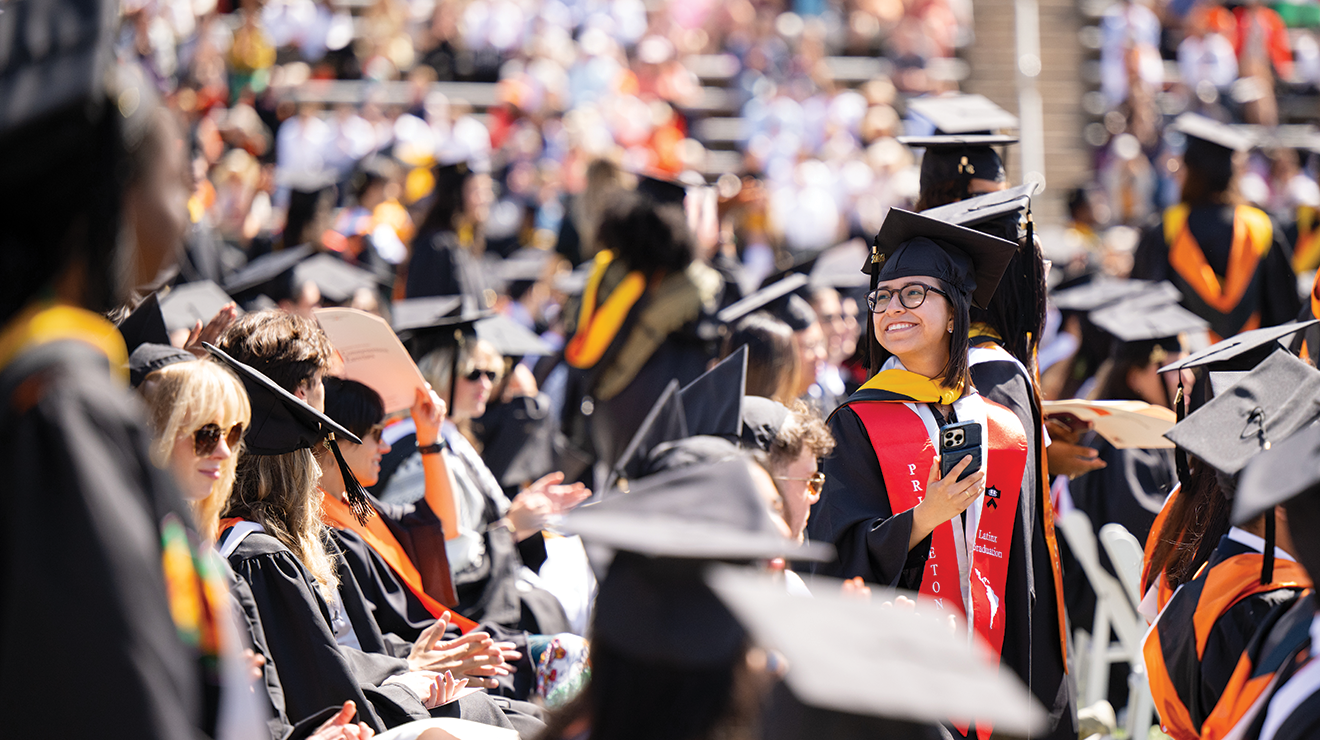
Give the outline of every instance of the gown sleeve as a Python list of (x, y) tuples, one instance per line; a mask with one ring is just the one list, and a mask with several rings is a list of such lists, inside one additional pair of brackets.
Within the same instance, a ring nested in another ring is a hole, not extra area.
[(1200, 664), (1201, 669), (1197, 705), (1188, 707), (1194, 722), (1200, 725), (1219, 702), (1239, 661), (1258, 630), (1277, 608), (1289, 606), (1299, 595), (1299, 590), (1284, 588), (1250, 596), (1233, 605), (1216, 620), (1208, 636)]
[(1294, 320), (1302, 309), (1302, 304), (1298, 290), (1297, 278), (1291, 266), (1292, 250), (1277, 222), (1274, 229), (1274, 243), (1260, 266), (1263, 280), (1261, 295), (1261, 326), (1274, 326)]
[(410, 298), (455, 295), (460, 293), (458, 270), (453, 252), (454, 246), (451, 232), (420, 233), (414, 242), (406, 280), (406, 296)]
[(1157, 220), (1150, 224), (1143, 233), (1134, 253), (1134, 260), (1130, 278), (1157, 281), (1168, 279), (1169, 275), (1168, 248), (1165, 244), (1162, 221)]
[(837, 551), (837, 561), (817, 566), (817, 573), (845, 578), (859, 577), (876, 584), (913, 590), (919, 589), (931, 540), (929, 536), (914, 548), (908, 549), (912, 526), (911, 510), (895, 515), (891, 510), (878, 460), (860, 418), (850, 408), (842, 407), (831, 417), (829, 425), (836, 442), (835, 450), (824, 462), (825, 481), (820, 501), (813, 511), (808, 530), (812, 540), (832, 543)]

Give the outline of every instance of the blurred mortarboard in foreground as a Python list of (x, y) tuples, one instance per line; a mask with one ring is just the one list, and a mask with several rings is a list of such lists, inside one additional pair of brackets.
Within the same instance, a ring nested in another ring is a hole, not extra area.
[(630, 493), (576, 509), (564, 518), (563, 529), (580, 536), (589, 544), (617, 550), (596, 599), (594, 639), (635, 659), (650, 663), (691, 667), (716, 667), (739, 659), (746, 639), (742, 628), (706, 585), (701, 575), (707, 560), (725, 560), (743, 562), (789, 554), (802, 559), (827, 558), (833, 549), (823, 545), (800, 546), (783, 537), (773, 523), (749, 461), (740, 459), (673, 470), (637, 481)]
[(813, 578), (812, 599), (790, 594), (774, 577), (734, 566), (711, 566), (706, 577), (712, 589), (742, 623), (758, 646), (784, 655), (787, 665), (784, 681), (797, 699), (808, 706), (847, 714), (889, 718), (927, 724), (955, 721), (992, 724), (996, 733), (1026, 737), (1044, 728), (1045, 714), (1012, 671), (1003, 671), (983, 658), (964, 633), (956, 637), (942, 616), (881, 606), (881, 599), (893, 600), (897, 593), (859, 600), (842, 593), (842, 582)]
[(769, 452), (776, 437), (791, 414), (790, 410), (782, 404), (769, 398), (748, 396), (743, 401), (743, 423), (740, 444), (745, 449)]
[[(1232, 504), (1231, 522), (1237, 526), (1250, 521), (1274, 506), (1281, 505), (1301, 494), (1315, 495), (1320, 484), (1320, 424), (1304, 427), (1289, 437), (1275, 444), (1247, 464), (1240, 479)], [(1294, 536), (1314, 536), (1313, 532), (1294, 531)]]
[(346, 262), (338, 256), (328, 253), (320, 253), (298, 263), (294, 268), (294, 287), (310, 282), (316, 284), (324, 300), (331, 303), (340, 304), (351, 300), (359, 289), (378, 290), (380, 286), (374, 274)]
[(150, 373), (176, 363), (197, 360), (196, 356), (191, 353), (167, 344), (143, 343), (133, 350), (128, 359), (130, 386), (134, 388), (138, 388)]
[(1205, 348), (1179, 361), (1159, 369), (1161, 373), (1177, 370), (1205, 367), (1209, 370), (1244, 371), (1254, 368), (1270, 355), (1284, 348), (1280, 341), (1319, 322), (1320, 320), (1311, 320), (1258, 329), (1241, 333)]
[[(0, 58), (0, 139), (0, 183), (7, 186), (22, 183), (35, 173), (60, 162), (60, 155), (77, 156), (102, 116), (113, 113), (129, 114), (107, 104), (107, 73), (115, 62), (113, 48), (119, 26), (119, 3), (102, 0), (18, 0), (4, 4), (4, 53)], [(147, 107), (147, 101), (134, 98), (134, 106)]]
[(309, 244), (268, 253), (256, 258), (230, 276), (223, 284), (224, 291), (238, 300), (245, 303), (259, 295), (266, 295), (278, 302), (290, 298), (298, 286), (294, 278), (294, 267), (315, 252)]
[(646, 457), (641, 478), (670, 471), (734, 459), (742, 459), (746, 456), (735, 444), (721, 437), (706, 435), (696, 435), (658, 444), (652, 448)]
[[(173, 287), (160, 301), (160, 308), (163, 315), (166, 328), (171, 332), (183, 329), (190, 329), (199, 321), (205, 323), (210, 321), (224, 306), (235, 301), (213, 281), (204, 280)], [(243, 310), (239, 307), (238, 315), (242, 316)]]
[[(1030, 212), (1031, 200), (1039, 185), (1033, 182), (1016, 187), (981, 195), (922, 211), (922, 215), (954, 224), (971, 228), (1015, 241), (1021, 238), (1020, 224), (1024, 215)], [(991, 231), (985, 227), (993, 223), (1000, 227)]]
[(630, 493), (612, 496), (599, 503), (577, 508), (563, 518), (563, 528), (592, 544), (658, 558), (746, 561), (790, 555), (799, 560), (820, 560), (832, 557), (833, 548), (818, 543), (802, 546), (785, 538), (775, 524), (767, 500), (759, 491), (751, 460), (739, 459), (666, 472), (632, 481)]
[(939, 279), (954, 290), (960, 290), (969, 296), (974, 305), (984, 308), (992, 297), (1009, 262), (1018, 248), (1017, 243), (901, 209), (891, 208), (875, 239), (875, 249), (864, 271), (877, 270), (877, 280), (888, 280), (902, 277), (927, 276)]
[(1049, 300), (1061, 311), (1090, 312), (1127, 299), (1139, 299), (1145, 302), (1164, 302), (1179, 301), (1182, 297), (1181, 293), (1168, 281), (1123, 280), (1097, 276), (1089, 282), (1052, 293)]
[(1141, 301), (1125, 300), (1091, 312), (1090, 319), (1097, 326), (1123, 343), (1135, 343), (1177, 338), (1181, 333), (1202, 330), (1208, 327), (1208, 322), (1174, 302), (1145, 303)]
[(631, 481), (644, 475), (646, 460), (651, 450), (659, 444), (685, 438), (689, 436), (679, 385), (677, 379), (672, 379), (662, 392), (637, 429), (615, 464), (606, 488), (611, 488), (623, 481), (624, 486), (631, 487)]
[(342, 456), (336, 440), (343, 440), (362, 445), (360, 439), (338, 423), (300, 399), (254, 368), (237, 360), (213, 345), (203, 344), (211, 354), (233, 370), (241, 379), (248, 394), (252, 413), (250, 424), (244, 436), (244, 452), (248, 454), (270, 456), (290, 453), (300, 449), (310, 449), (327, 438), (344, 480), (348, 501), (355, 515), (364, 523), (372, 511), (365, 493)]
[(906, 101), (909, 110), (934, 125), (939, 134), (949, 135), (986, 133), (1006, 129), (1017, 129), (1020, 125), (1019, 119), (984, 96), (976, 94), (933, 96), (911, 98)]
[(118, 328), (125, 341), (127, 350), (130, 354), (140, 345), (150, 343), (161, 345), (170, 345), (169, 335), (156, 293), (152, 293), (140, 302), (134, 310), (118, 324)]
[(1313, 422), (1320, 414), (1320, 372), (1289, 353), (1274, 353), (1222, 394), (1215, 397), (1170, 429), (1165, 436), (1179, 446), (1225, 474), (1236, 475), (1258, 453), (1289, 436), (1298, 429)]
[(1246, 152), (1253, 148), (1255, 141), (1249, 134), (1232, 126), (1196, 113), (1188, 112), (1178, 116), (1172, 124), (1173, 128), (1190, 138), (1211, 144), (1226, 150)]
[(809, 278), (805, 273), (793, 272), (782, 279), (772, 284), (765, 286), (719, 311), (716, 319), (723, 324), (733, 324), (755, 311), (765, 310), (786, 323), (796, 332), (804, 330), (817, 320), (808, 302), (795, 293), (808, 285)]
[(474, 327), (477, 337), (488, 342), (501, 354), (508, 357), (539, 356), (552, 354), (553, 350), (550, 345), (528, 328), (501, 313), (476, 320)]
[(705, 373), (680, 390), (680, 397), (684, 410), (689, 434), (720, 436), (736, 440), (740, 435), (742, 428), (742, 405), (746, 382), (748, 351), (745, 345), (740, 347)]
[(458, 296), (442, 296), (440, 297), (413, 298), (394, 301), (391, 309), (392, 317), (391, 326), (401, 337), (403, 332), (429, 328), (437, 323), (459, 318), (459, 313), (463, 305), (463, 299)]

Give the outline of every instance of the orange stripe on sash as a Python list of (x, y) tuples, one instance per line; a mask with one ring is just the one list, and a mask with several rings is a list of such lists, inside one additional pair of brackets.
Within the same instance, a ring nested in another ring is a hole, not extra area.
[(1269, 251), (1273, 238), (1273, 230), (1267, 214), (1248, 206), (1238, 206), (1234, 211), (1233, 237), (1225, 279), (1221, 282), (1220, 278), (1210, 266), (1187, 225), (1190, 208), (1184, 204), (1167, 209), (1164, 216), (1164, 232), (1169, 251), (1169, 263), (1209, 306), (1222, 313), (1228, 313), (1238, 306), (1255, 276), (1260, 259)]

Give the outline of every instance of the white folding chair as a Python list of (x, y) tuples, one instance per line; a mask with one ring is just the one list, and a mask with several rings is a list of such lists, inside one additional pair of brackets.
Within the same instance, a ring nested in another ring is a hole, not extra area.
[[(1119, 523), (1108, 523), (1100, 529), (1100, 540), (1133, 606), (1139, 604), (1142, 597), (1140, 580), (1144, 556), (1143, 548), (1136, 538)], [(1128, 736), (1132, 738), (1146, 737), (1152, 722), (1153, 703), (1141, 648), (1142, 644), (1139, 639), (1136, 649), (1136, 657), (1131, 663), (1129, 702), (1127, 725)], [(1142, 625), (1139, 615), (1136, 615), (1138, 627)]]

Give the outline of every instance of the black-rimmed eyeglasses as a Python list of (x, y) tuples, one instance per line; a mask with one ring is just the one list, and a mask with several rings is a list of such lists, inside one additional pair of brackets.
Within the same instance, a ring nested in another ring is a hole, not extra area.
[(944, 291), (929, 285), (914, 282), (902, 286), (896, 291), (885, 288), (880, 288), (867, 295), (867, 303), (870, 310), (875, 313), (881, 313), (887, 310), (893, 297), (897, 295), (902, 306), (907, 309), (914, 310), (920, 307), (926, 299), (928, 292), (938, 293), (948, 299), (949, 295)]

